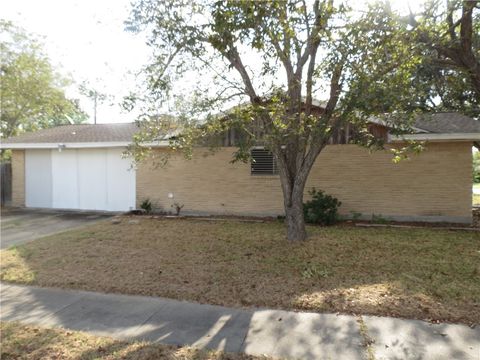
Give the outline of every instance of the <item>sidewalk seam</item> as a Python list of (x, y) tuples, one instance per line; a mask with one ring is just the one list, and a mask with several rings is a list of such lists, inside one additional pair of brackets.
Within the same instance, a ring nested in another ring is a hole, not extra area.
[(54, 316), (60, 312), (77, 303), (85, 297), (83, 295), (71, 303), (52, 313), (43, 318), (44, 319), (45, 319), (49, 317)]
[(369, 360), (376, 360), (375, 354), (375, 350), (373, 346), (373, 345), (375, 341), (370, 335), (368, 332), (368, 328), (364, 320), (363, 319), (362, 315), (358, 315), (357, 318), (357, 322), (359, 326), (359, 332), (363, 340), (362, 344), (361, 345), (365, 348), (366, 354), (366, 359)]
[[(245, 333), (239, 347), (239, 351), (242, 351), (243, 348), (247, 337), (249, 332), (249, 328), (248, 326), (245, 330)], [(253, 314), (251, 314), (251, 319), (253, 316)]]
[(164, 304), (160, 304), (162, 305), (156, 310), (145, 320), (140, 324), (135, 327), (132, 331), (135, 332), (135, 331), (140, 329), (143, 326), (157, 314), (167, 305), (165, 302)]

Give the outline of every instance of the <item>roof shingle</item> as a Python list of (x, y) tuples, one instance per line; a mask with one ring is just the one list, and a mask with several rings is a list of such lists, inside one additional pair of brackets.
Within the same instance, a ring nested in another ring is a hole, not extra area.
[[(131, 142), (134, 134), (140, 130), (136, 123), (116, 123), (114, 124), (87, 124), (65, 125), (22, 134), (16, 137), (8, 138), (2, 140), (2, 145), (15, 144), (50, 143), (56, 144), (63, 143), (74, 143), (124, 142)], [(422, 115), (416, 120), (415, 127), (429, 133), (480, 133), (480, 121), (471, 118), (458, 113), (448, 112), (438, 113)]]
[(64, 125), (32, 132), (22, 134), (18, 136), (9, 138), (2, 140), (2, 144), (35, 143), (68, 143), (123, 142), (130, 142), (133, 136), (139, 129), (135, 123), (117, 123), (113, 124), (86, 124)]
[(459, 113), (451, 112), (443, 112), (439, 113), (427, 114), (418, 117), (415, 122), (415, 127), (426, 131), (430, 133), (480, 133), (480, 121), (474, 119)]

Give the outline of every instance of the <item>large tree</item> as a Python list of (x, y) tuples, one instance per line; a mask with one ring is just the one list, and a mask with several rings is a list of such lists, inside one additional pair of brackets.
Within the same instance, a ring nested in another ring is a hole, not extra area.
[[(357, 140), (368, 147), (377, 143), (365, 130), (370, 116), (395, 115), (397, 109), (402, 109), (402, 115), (385, 118), (392, 126), (407, 129), (406, 121), (418, 105), (409, 96), (412, 69), (419, 63), (414, 46), (402, 41), (408, 35), (398, 28), (398, 18), (392, 18), (388, 3), (378, 3), (362, 12), (354, 12), (345, 5), (332, 0), (242, 1), (141, 0), (134, 4), (127, 26), (128, 30), (149, 32), (149, 45), (153, 48), (154, 61), (145, 68), (147, 88), (155, 106), (174, 97), (179, 84), (188, 81), (191, 95), (189, 101), (182, 101), (179, 112), (182, 128), (171, 145), (190, 151), (192, 145), (200, 143), (232, 126), (243, 130), (243, 136), (234, 159), (247, 159), (251, 145), (262, 144), (274, 154), (278, 166), (284, 200), (288, 241), (303, 241), (306, 237), (303, 210), (303, 198), (306, 181), (313, 165), (335, 131), (347, 123), (352, 123), (361, 135)], [(140, 154), (145, 154), (142, 143), (151, 139), (172, 126), (161, 121), (161, 117), (153, 116), (154, 122), (143, 135), (136, 138)], [(319, 110), (314, 100), (317, 96), (325, 100)], [(391, 119), (404, 119), (401, 126)]]
[(410, 27), (414, 40), (421, 45), (422, 62), (418, 67), (416, 73), (418, 84), (423, 84), (424, 90), (420, 97), (425, 107), (440, 110), (453, 110), (462, 112), (473, 117), (480, 118), (480, 1), (472, 0), (430, 0), (425, 2), (421, 11), (416, 14), (411, 13), (404, 25)]
[(35, 130), (56, 125), (82, 122), (86, 120), (86, 114), (80, 109), (77, 101), (66, 97), (65, 92), (65, 87), (69, 82), (55, 71), (37, 39), (20, 28), (7, 21), (0, 20), (0, 32), (2, 36), (0, 44), (1, 61), (0, 66), (0, 109), (1, 123), (0, 134), (3, 138), (16, 135), (21, 132)]

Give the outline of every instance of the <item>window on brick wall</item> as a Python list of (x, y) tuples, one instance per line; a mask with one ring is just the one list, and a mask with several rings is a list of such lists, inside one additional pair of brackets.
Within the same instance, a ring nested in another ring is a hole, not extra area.
[(271, 152), (265, 149), (261, 148), (255, 148), (251, 150), (251, 175), (274, 175), (278, 174), (278, 169), (275, 158)]

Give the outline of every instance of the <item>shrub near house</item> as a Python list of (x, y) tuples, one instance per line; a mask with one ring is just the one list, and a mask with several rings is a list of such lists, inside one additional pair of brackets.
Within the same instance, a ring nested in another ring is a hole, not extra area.
[(318, 191), (314, 188), (308, 193), (311, 195), (312, 199), (308, 201), (304, 204), (304, 211), (305, 221), (308, 223), (323, 225), (331, 225), (337, 222), (339, 217), (338, 214), (338, 209), (342, 203), (332, 196), (325, 194), (322, 190)]

